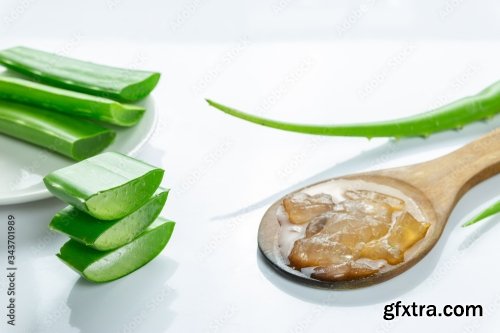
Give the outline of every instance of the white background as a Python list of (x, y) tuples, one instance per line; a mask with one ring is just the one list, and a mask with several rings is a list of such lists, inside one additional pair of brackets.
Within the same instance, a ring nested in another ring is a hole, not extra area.
[[(0, 275), (0, 312), (1, 332), (148, 332), (412, 332), (445, 330), (449, 332), (492, 332), (500, 326), (499, 237), (498, 217), (464, 230), (459, 225), (498, 195), (499, 176), (476, 187), (459, 202), (437, 247), (413, 269), (384, 284), (349, 292), (317, 290), (288, 281), (275, 273), (258, 255), (256, 237), (259, 220), (268, 205), (288, 191), (318, 180), (354, 172), (422, 161), (446, 153), (500, 125), (500, 118), (470, 126), (459, 132), (447, 132), (424, 139), (417, 138), (400, 140), (320, 137), (281, 132), (234, 119), (206, 106), (204, 96), (255, 113), (284, 120), (317, 123), (381, 120), (418, 113), (479, 90), (500, 78), (500, 7), (493, 1), (446, 0), (428, 1), (360, 1), (294, 0), (242, 1), (216, 0), (152, 1), (112, 0), (77, 1), (3, 0), (0, 6), (0, 48), (26, 45), (107, 64), (162, 71), (163, 78), (151, 98), (162, 117), (156, 133), (139, 157), (167, 169), (164, 185), (173, 188), (163, 215), (178, 221), (172, 240), (160, 257), (132, 275), (109, 284), (93, 285), (82, 280), (53, 256), (66, 239), (47, 230), (50, 219), (63, 204), (53, 199), (27, 204), (1, 207), (0, 270), (4, 271), (7, 215), (14, 214), (17, 222), (18, 270), (17, 328), (5, 326), (6, 279)], [(397, 301), (424, 304), (481, 304), (485, 310), (483, 318), (401, 318), (391, 321), (382, 320), (384, 305)]]

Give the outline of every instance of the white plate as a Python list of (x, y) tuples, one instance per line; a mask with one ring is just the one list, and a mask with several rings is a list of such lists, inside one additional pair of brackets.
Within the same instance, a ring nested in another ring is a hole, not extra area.
[[(51, 196), (42, 181), (44, 176), (50, 172), (75, 162), (58, 154), (19, 140), (0, 134), (0, 205), (23, 203), (43, 199)], [(129, 128), (117, 128), (117, 135), (113, 143), (105, 151), (114, 151), (133, 156), (149, 139), (154, 131), (158, 118), (152, 98), (148, 98), (143, 104), (147, 110), (140, 122), (136, 126)]]

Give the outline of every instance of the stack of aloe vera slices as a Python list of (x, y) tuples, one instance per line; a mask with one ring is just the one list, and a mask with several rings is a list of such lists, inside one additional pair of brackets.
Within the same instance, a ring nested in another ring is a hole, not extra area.
[(95, 64), (24, 47), (16, 47), (0, 51), (0, 64), (11, 70), (24, 75), (36, 81), (0, 75), (0, 133), (41, 146), (75, 160), (82, 160), (101, 152), (113, 142), (117, 132), (107, 125), (126, 127), (134, 126), (139, 122), (146, 110), (141, 106), (129, 104), (140, 100), (148, 95), (154, 89), (160, 78), (160, 73), (125, 69)]
[(117, 279), (134, 271), (149, 262), (161, 252), (170, 239), (175, 223), (159, 216), (166, 202), (168, 190), (159, 187), (165, 171), (121, 154), (108, 152), (98, 155), (75, 164), (55, 171), (45, 177), (44, 181), (49, 191), (69, 205), (56, 214), (49, 225), (51, 229), (69, 236), (72, 239), (63, 245), (58, 256), (64, 262), (88, 280), (95, 282), (104, 282)]

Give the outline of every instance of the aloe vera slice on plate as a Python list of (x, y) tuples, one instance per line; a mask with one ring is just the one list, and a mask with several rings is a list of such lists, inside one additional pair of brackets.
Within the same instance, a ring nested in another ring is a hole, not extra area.
[(102, 65), (70, 58), (47, 52), (25, 47), (14, 47), (0, 51), (0, 64), (12, 70), (37, 79), (42, 83), (100, 96), (133, 102), (146, 97), (156, 86), (160, 78), (160, 73), (119, 68)]
[(106, 221), (99, 220), (71, 206), (66, 207), (57, 213), (52, 220), (49, 226), (50, 229), (67, 235), (73, 239), (85, 245), (101, 251), (112, 250), (130, 242), (148, 227), (159, 215), (165, 204), (168, 194), (168, 190), (159, 188), (156, 192), (146, 203), (135, 211), (121, 219)]
[(44, 178), (44, 182), (49, 191), (60, 199), (100, 220), (113, 220), (125, 217), (140, 207), (150, 198), (160, 185), (165, 170), (163, 170), (119, 153), (107, 152), (55, 171), (49, 174)]
[(111, 144), (115, 137), (116, 133), (97, 124), (65, 115), (56, 113), (39, 108), (0, 100), (0, 133), (40, 146), (76, 160), (81, 160), (95, 155), (99, 153)]
[(83, 117), (108, 123), (119, 126), (129, 127), (135, 125), (141, 118), (146, 110), (143, 107), (129, 104), (123, 104), (113, 100), (50, 86), (22, 79), (3, 76), (0, 76), (0, 98), (13, 101), (27, 104), (76, 116)]
[(95, 282), (105, 282), (114, 280), (124, 276), (138, 269), (153, 259), (164, 249), (170, 238), (174, 228), (175, 223), (162, 218), (158, 218), (142, 233), (135, 239), (131, 242), (117, 249), (109, 251), (99, 251), (84, 245), (74, 240), (70, 240), (64, 244), (57, 255), (61, 260), (80, 274), (87, 280)]

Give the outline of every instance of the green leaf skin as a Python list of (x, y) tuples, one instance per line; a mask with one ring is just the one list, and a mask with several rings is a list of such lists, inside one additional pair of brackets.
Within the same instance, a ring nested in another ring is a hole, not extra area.
[(100, 220), (111, 220), (120, 219), (130, 214), (144, 204), (158, 188), (161, 182), (165, 170), (163, 170), (119, 153), (107, 152), (55, 171), (47, 175), (44, 179), (44, 183), (51, 193), (60, 199)]
[(98, 251), (82, 244), (74, 240), (71, 240), (64, 244), (57, 255), (61, 260), (87, 280), (94, 282), (106, 282), (118, 279), (138, 269), (156, 257), (164, 248), (168, 242), (172, 234), (175, 224), (174, 222), (162, 218), (158, 218), (141, 234), (131, 242), (117, 249), (109, 251)]
[(85, 93), (131, 102), (137, 101), (147, 96), (156, 86), (160, 78), (160, 73), (119, 68), (96, 64), (25, 47), (15, 47), (0, 51), (0, 64), (12, 70), (36, 79), (43, 83)]
[(135, 125), (141, 118), (146, 110), (142, 107), (128, 104), (122, 104), (113, 100), (45, 85), (22, 79), (0, 76), (0, 99), (8, 100), (56, 111), (100, 121), (119, 126), (123, 126), (127, 127)]
[(469, 221), (461, 226), (466, 227), (476, 223), (480, 221), (496, 214), (500, 213), (500, 201), (499, 201), (489, 207), (479, 214)]
[(0, 100), (0, 133), (37, 145), (48, 149), (78, 161), (95, 155), (99, 153), (111, 144), (115, 137), (115, 132), (93, 123), (34, 107)]
[(398, 137), (427, 136), (433, 133), (453, 129), (459, 129), (470, 123), (491, 118), (500, 112), (500, 82), (497, 82), (476, 95), (458, 100), (429, 112), (424, 113), (409, 117), (386, 121), (369, 123), (326, 125), (313, 125), (290, 123), (268, 119), (246, 113), (218, 103), (211, 100), (206, 100), (210, 105), (228, 114), (254, 123), (273, 128), (289, 131), (309, 134), (335, 136), (372, 137)]
[(164, 206), (168, 195), (168, 190), (164, 189), (159, 189), (145, 204), (129, 215), (121, 219), (110, 221), (105, 221), (99, 220), (71, 206), (65, 208), (57, 213), (52, 220), (49, 226), (50, 229), (67, 235), (73, 239), (85, 245), (101, 251), (105, 251), (115, 249), (128, 243), (138, 236), (142, 232), (158, 217)]

